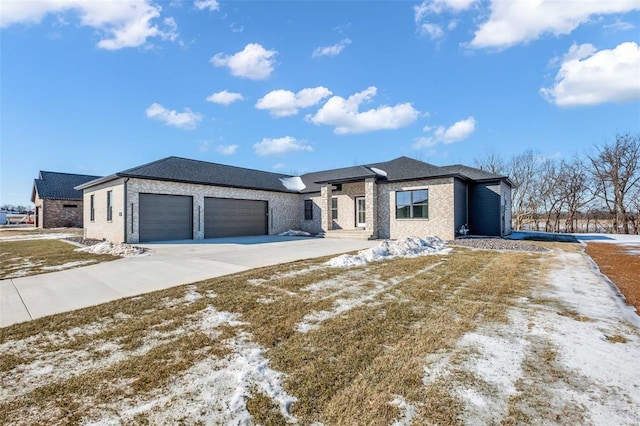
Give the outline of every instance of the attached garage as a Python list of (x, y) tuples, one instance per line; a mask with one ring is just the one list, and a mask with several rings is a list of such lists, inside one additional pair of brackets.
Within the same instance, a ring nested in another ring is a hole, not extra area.
[(245, 236), (268, 235), (268, 201), (233, 199), (206, 197), (204, 201), (204, 238), (217, 238), (224, 237)]
[(139, 193), (139, 221), (140, 225), (139, 236), (139, 241), (142, 242), (176, 240), (189, 239), (193, 239), (193, 200), (191, 196), (186, 196), (155, 194)]

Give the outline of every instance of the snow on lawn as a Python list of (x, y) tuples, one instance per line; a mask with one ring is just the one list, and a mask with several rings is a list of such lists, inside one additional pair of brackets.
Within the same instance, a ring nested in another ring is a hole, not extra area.
[(333, 267), (346, 267), (361, 266), (371, 262), (401, 257), (416, 257), (425, 255), (449, 253), (450, 249), (445, 248), (447, 243), (437, 237), (433, 236), (425, 239), (414, 237), (408, 237), (402, 240), (393, 241), (391, 240), (385, 240), (371, 248), (359, 251), (357, 255), (344, 254), (329, 260), (326, 265)]
[[(640, 318), (625, 305), (615, 289), (595, 269), (583, 253), (559, 252), (551, 273), (549, 286), (532, 300), (523, 297), (510, 312), (508, 325), (490, 324), (468, 333), (459, 340), (453, 353), (433, 354), (425, 359), (425, 372), (423, 380), (427, 385), (442, 379), (453, 381), (456, 392), (465, 406), (464, 422), (472, 424), (499, 423), (506, 414), (510, 398), (515, 398), (515, 406), (530, 414), (542, 409), (561, 416), (566, 423), (613, 424), (640, 424)], [(526, 405), (518, 407), (517, 398), (522, 392)], [(463, 378), (469, 374), (476, 378), (470, 384)], [(450, 361), (456, 355), (464, 360), (455, 364)], [(535, 304), (536, 297), (547, 301)], [(544, 419), (554, 417), (539, 413)]]
[(116, 256), (127, 257), (141, 256), (150, 254), (143, 249), (143, 248), (127, 244), (121, 243), (116, 244), (106, 241), (90, 246), (76, 249), (76, 251), (97, 254), (108, 254)]
[(76, 237), (77, 235), (69, 233), (49, 233), (47, 234), (23, 235), (3, 236), (2, 237), (0, 233), (0, 241), (14, 241), (33, 240), (56, 239), (63, 239), (72, 237)]

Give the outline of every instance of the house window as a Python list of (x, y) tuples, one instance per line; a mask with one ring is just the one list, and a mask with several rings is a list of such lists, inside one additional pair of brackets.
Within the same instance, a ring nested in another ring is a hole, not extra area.
[(108, 191), (107, 194), (107, 221), (111, 221), (112, 219), (112, 208), (113, 198), (112, 191)]
[(90, 221), (94, 221), (95, 219), (94, 199), (94, 195), (90, 195)]
[(338, 218), (338, 201), (337, 197), (333, 197), (332, 199), (331, 212), (332, 216), (332, 220), (337, 220)]
[(428, 218), (428, 190), (424, 189), (425, 190), (400, 191), (396, 191), (396, 219), (408, 219), (413, 218), (424, 219)]
[(313, 201), (311, 200), (304, 200), (304, 219), (307, 220), (313, 220)]

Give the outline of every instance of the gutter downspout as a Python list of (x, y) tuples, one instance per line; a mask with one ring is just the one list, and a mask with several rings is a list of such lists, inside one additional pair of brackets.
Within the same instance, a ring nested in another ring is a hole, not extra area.
[(123, 219), (123, 224), (124, 233), (123, 235), (125, 244), (126, 243), (128, 243), (127, 232), (127, 217), (128, 219), (127, 212), (127, 182), (131, 179), (127, 177), (124, 182), (124, 198)]

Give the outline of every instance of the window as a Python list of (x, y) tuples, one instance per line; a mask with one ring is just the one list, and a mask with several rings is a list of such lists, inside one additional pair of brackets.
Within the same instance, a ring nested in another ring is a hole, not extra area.
[(331, 212), (332, 216), (332, 220), (337, 220), (338, 218), (338, 201), (337, 197), (333, 197), (335, 198), (332, 198)]
[(95, 219), (94, 199), (94, 195), (90, 195), (90, 221), (94, 221)]
[(304, 200), (304, 219), (307, 220), (313, 220), (313, 201), (311, 200)]
[(112, 219), (112, 208), (113, 198), (112, 191), (108, 191), (107, 194), (107, 221), (111, 221)]
[(63, 208), (76, 208), (79, 206), (72, 204), (63, 204)]
[(428, 218), (428, 190), (424, 189), (425, 190), (400, 191), (396, 191), (396, 218), (400, 219), (421, 218)]

